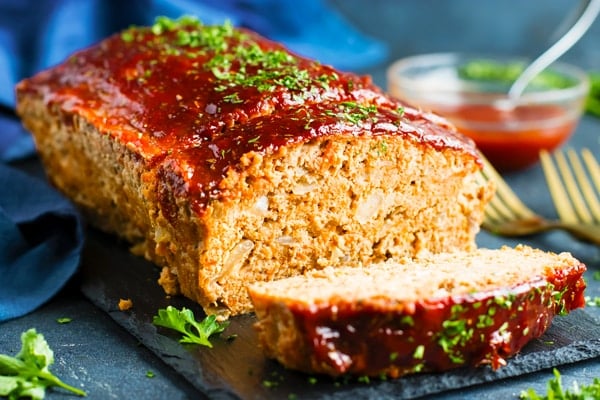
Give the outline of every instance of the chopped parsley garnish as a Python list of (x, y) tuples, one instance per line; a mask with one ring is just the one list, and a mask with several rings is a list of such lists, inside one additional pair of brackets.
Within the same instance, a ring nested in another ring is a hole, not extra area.
[[(212, 73), (217, 80), (214, 90), (221, 91), (238, 87), (252, 87), (261, 92), (271, 92), (280, 87), (301, 92), (308, 97), (317, 87), (328, 88), (330, 82), (339, 79), (335, 72), (312, 77), (308, 68), (320, 65), (316, 62), (304, 67), (299, 66), (297, 58), (282, 49), (263, 47), (248, 34), (236, 28), (228, 21), (221, 25), (212, 26), (204, 25), (195, 17), (185, 16), (175, 20), (165, 17), (157, 17), (149, 31), (155, 36), (148, 44), (159, 49), (163, 55), (167, 55), (195, 57), (203, 55), (209, 58), (196, 68), (202, 68)], [(143, 30), (138, 30), (134, 27), (122, 32), (121, 37), (124, 42), (133, 42), (138, 34), (143, 34)], [(233, 103), (243, 101), (236, 92), (225, 97), (224, 100)], [(297, 100), (303, 98), (293, 97)]]
[(129, 30), (127, 30), (121, 33), (121, 37), (124, 42), (130, 42), (134, 41), (135, 37), (133, 33)]
[(414, 326), (414, 320), (412, 316), (410, 315), (404, 315), (401, 319), (401, 321), (400, 322), (409, 326)]
[(465, 362), (461, 349), (465, 347), (472, 338), (474, 334), (474, 328), (470, 326), (470, 321), (461, 316), (468, 310), (460, 304), (456, 304), (451, 307), (451, 314), (449, 319), (442, 322), (442, 330), (436, 335), (437, 342), (453, 363), (462, 364)]
[(151, 31), (156, 35), (160, 35), (168, 31), (172, 31), (178, 29), (189, 26), (197, 28), (202, 25), (198, 19), (192, 16), (185, 15), (176, 20), (163, 16), (158, 16), (155, 20), (155, 22), (151, 28)]
[(239, 94), (236, 92), (232, 93), (223, 97), (223, 100), (227, 102), (236, 104), (237, 103), (241, 103), (244, 101), (239, 98)]
[(424, 345), (421, 345), (417, 346), (413, 354), (413, 358), (416, 359), (423, 359), (424, 353), (425, 353), (425, 349)]
[(358, 124), (369, 119), (373, 122), (376, 122), (376, 115), (378, 111), (377, 106), (373, 105), (365, 105), (350, 101), (347, 101), (337, 104), (337, 111), (327, 111), (326, 114), (330, 116), (334, 116), (353, 124)]

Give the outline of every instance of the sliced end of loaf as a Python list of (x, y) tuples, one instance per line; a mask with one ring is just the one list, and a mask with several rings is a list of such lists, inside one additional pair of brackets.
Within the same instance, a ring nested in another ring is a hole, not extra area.
[[(68, 60), (17, 84), (17, 111), (32, 134), (51, 181), (82, 208), (92, 224), (131, 241), (135, 252), (164, 267), (160, 281), (170, 294), (179, 292), (199, 302), (209, 313), (235, 314), (252, 310), (244, 285), (250, 281), (276, 279), (310, 270), (350, 263), (362, 265), (398, 256), (414, 256), (423, 251), (434, 252), (473, 248), (484, 206), (492, 193), (474, 179), (480, 167), (474, 144), (440, 118), (415, 109), (383, 94), (368, 78), (336, 71), (331, 67), (288, 53), (283, 47), (247, 30), (238, 30), (229, 25), (211, 27), (187, 18), (164, 25), (134, 27), (70, 56)], [(208, 41), (181, 42), (182, 31)]]
[[(164, 251), (160, 255), (166, 258), (174, 274), (187, 277), (180, 280), (183, 293), (196, 299), (213, 312), (220, 308), (235, 314), (253, 310), (245, 288), (248, 282), (267, 281), (300, 274), (309, 270), (348, 264), (364, 265), (394, 257), (415, 256), (422, 252), (438, 252), (451, 249), (472, 250), (485, 204), (492, 191), (478, 184), (475, 177), (478, 166), (475, 158), (456, 151), (440, 150), (399, 137), (364, 137), (332, 136), (293, 146), (286, 146), (274, 154), (247, 154), (242, 161), (246, 167), (241, 171), (232, 171), (224, 181), (221, 189), (232, 194), (228, 198), (211, 202), (204, 216), (189, 215), (190, 204), (183, 198), (160, 201), (156, 230), (170, 234), (154, 240)], [(169, 222), (170, 209), (176, 210), (175, 224)], [(178, 170), (171, 164), (168, 171)], [(165, 192), (172, 193), (177, 189), (170, 188)]]
[(505, 359), (516, 353), (531, 339), (543, 334), (556, 314), (565, 313), (584, 304), (583, 293), (585, 286), (582, 277), (585, 266), (568, 254), (545, 253), (522, 245), (514, 249), (486, 250), (437, 255), (413, 261), (376, 264), (367, 269), (347, 268), (328, 269), (274, 282), (253, 284), (248, 287), (258, 318), (259, 340), (267, 355), (278, 360), (287, 367), (313, 373), (363, 375), (396, 377), (406, 374), (427, 371), (441, 371), (467, 365), (491, 364), (495, 368), (505, 364)]

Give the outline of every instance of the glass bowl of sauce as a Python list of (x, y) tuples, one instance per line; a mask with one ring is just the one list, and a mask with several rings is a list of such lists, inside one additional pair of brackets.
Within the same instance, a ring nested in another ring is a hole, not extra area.
[(539, 152), (543, 149), (550, 151), (558, 148), (567, 141), (574, 131), (583, 112), (589, 87), (587, 73), (574, 66), (562, 63), (555, 63), (535, 78), (517, 101), (511, 101), (507, 94), (511, 85), (527, 64), (524, 59), (510, 57), (469, 55), (453, 53), (441, 53), (412, 56), (395, 62), (388, 68), (388, 89), (390, 94), (406, 102), (445, 117), (456, 126), (459, 131), (473, 139), (478, 147), (496, 168), (503, 172), (519, 170), (535, 164), (539, 159)]

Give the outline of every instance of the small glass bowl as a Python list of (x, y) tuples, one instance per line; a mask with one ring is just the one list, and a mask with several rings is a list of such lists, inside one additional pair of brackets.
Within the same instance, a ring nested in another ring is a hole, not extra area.
[(388, 93), (406, 102), (445, 117), (455, 125), (460, 132), (472, 138), (486, 157), (501, 171), (512, 171), (522, 169), (536, 163), (541, 149), (551, 151), (559, 147), (572, 135), (583, 112), (590, 83), (586, 73), (578, 68), (564, 63), (555, 63), (535, 78), (515, 104), (506, 95), (511, 85), (526, 65), (524, 59), (512, 57), (486, 56), (451, 53), (439, 53), (413, 56), (396, 61), (387, 69)]

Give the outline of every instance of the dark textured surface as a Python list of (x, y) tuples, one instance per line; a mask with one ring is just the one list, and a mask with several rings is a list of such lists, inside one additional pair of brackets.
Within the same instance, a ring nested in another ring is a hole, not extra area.
[[(415, 375), (394, 381), (382, 382), (374, 381), (370, 384), (336, 382), (324, 377), (317, 377), (316, 383), (307, 385), (309, 376), (285, 370), (274, 362), (265, 359), (257, 345), (256, 335), (252, 327), (254, 316), (234, 317), (221, 338), (213, 341), (214, 349), (198, 346), (183, 346), (177, 343), (178, 334), (152, 325), (151, 321), (157, 310), (170, 304), (179, 308), (184, 306), (193, 310), (199, 319), (203, 316), (201, 309), (191, 302), (178, 297), (168, 299), (156, 283), (158, 270), (155, 266), (129, 254), (126, 248), (117, 244), (112, 237), (91, 230), (82, 268), (82, 289), (86, 296), (184, 377), (200, 391), (211, 397), (273, 399), (286, 398), (291, 394), (304, 398), (366, 398), (412, 398), (502, 379), (600, 356), (600, 321), (585, 310), (578, 310), (565, 317), (557, 317), (546, 334), (528, 344), (518, 356), (510, 360), (507, 366), (496, 371), (486, 367), (455, 370), (447, 373)], [(117, 309), (119, 298), (130, 298), (134, 305), (132, 310), (124, 312)], [(277, 382), (276, 387), (265, 387), (266, 382)], [(227, 340), (228, 335), (236, 335), (235, 340)]]
[[(56, 362), (52, 370), (67, 382), (85, 388), (89, 399), (200, 399), (204, 397), (192, 382), (205, 382), (212, 388), (228, 387), (251, 398), (266, 397), (286, 399), (292, 389), (305, 394), (297, 398), (352, 398), (359, 395), (375, 398), (402, 398), (397, 393), (411, 394), (408, 390), (464, 386), (426, 397), (447, 400), (479, 399), (483, 400), (516, 399), (520, 391), (530, 388), (545, 392), (546, 381), (553, 377), (549, 362), (558, 361), (565, 386), (587, 383), (600, 376), (600, 357), (589, 358), (588, 351), (598, 351), (600, 331), (587, 316), (600, 319), (600, 307), (590, 307), (564, 318), (557, 318), (547, 335), (557, 334), (552, 345), (540, 340), (533, 341), (523, 353), (510, 361), (509, 368), (492, 375), (489, 371), (463, 370), (445, 374), (410, 378), (392, 382), (336, 386), (319, 378), (316, 385), (311, 385), (307, 376), (282, 372), (274, 362), (257, 359), (249, 336), (251, 319), (247, 317), (238, 319), (227, 332), (243, 331), (244, 335), (231, 342), (215, 341), (215, 352), (180, 346), (170, 331), (155, 329), (150, 323), (154, 310), (150, 306), (161, 307), (169, 303), (154, 281), (158, 270), (151, 266), (140, 276), (138, 271), (149, 264), (129, 255), (113, 237), (93, 234), (87, 248), (81, 273), (48, 304), (32, 314), (0, 325), (0, 353), (14, 354), (20, 349), (19, 334), (32, 326), (43, 333), (55, 352)], [(367, 4), (362, 0), (338, 0), (335, 4), (362, 30), (391, 44), (391, 60), (411, 54), (434, 51), (481, 51), (533, 55), (549, 41), (548, 36), (573, 4), (572, 0), (483, 2), (459, 0), (449, 2), (429, 0), (375, 0)], [(569, 251), (587, 264), (588, 297), (600, 296), (600, 282), (592, 280), (593, 273), (600, 271), (600, 247), (579, 242), (560, 232), (519, 239), (498, 238), (483, 232), (478, 237), (479, 245), (493, 247), (521, 242), (547, 250)], [(554, 217), (555, 213), (539, 165), (531, 169), (506, 176), (509, 183), (526, 203), (545, 216)], [(598, 20), (588, 35), (565, 58), (586, 68), (600, 69), (600, 48), (597, 44), (600, 26)], [(589, 146), (596, 155), (600, 154), (600, 120), (586, 116), (569, 144), (575, 147)], [(126, 313), (117, 311), (117, 297), (133, 297), (134, 308)], [(89, 272), (98, 271), (99, 278), (115, 270), (119, 271), (104, 289)], [(385, 86), (385, 64), (370, 70), (378, 84)], [(263, 380), (278, 382), (283, 375), (284, 381), (278, 388), (269, 391), (262, 387)], [(80, 287), (99, 304), (109, 305), (108, 314), (81, 295)], [(200, 371), (195, 364), (199, 358), (210, 363), (215, 360), (225, 367), (203, 366)], [(48, 400), (66, 398), (64, 392), (50, 391)], [(36, 174), (39, 165), (30, 163), (21, 167)], [(55, 322), (59, 317), (71, 317), (73, 322), (63, 325)], [(174, 305), (189, 305), (185, 300), (173, 298)], [(234, 376), (243, 376), (240, 382), (230, 383)], [(147, 370), (156, 374), (152, 379), (146, 376)], [(217, 359), (227, 353), (227, 359)]]

